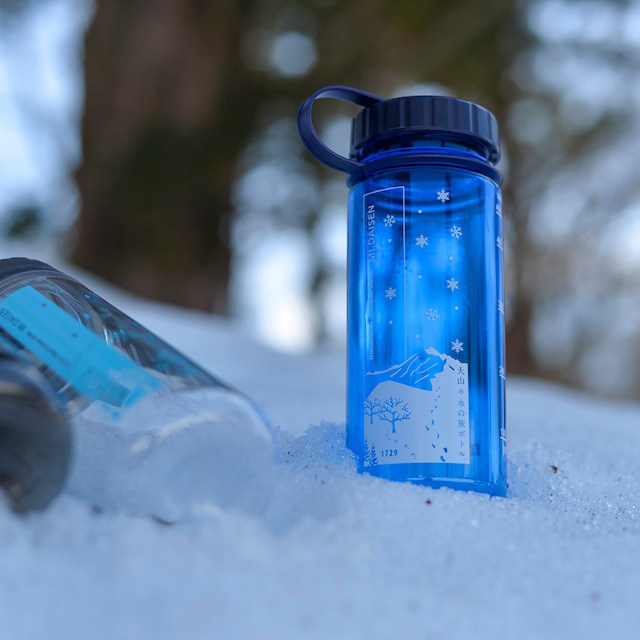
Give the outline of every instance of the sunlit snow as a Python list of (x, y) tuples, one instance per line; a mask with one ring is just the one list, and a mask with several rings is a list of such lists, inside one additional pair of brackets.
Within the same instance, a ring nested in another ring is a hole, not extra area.
[(609, 403), (539, 382), (508, 378), (508, 428), (509, 490), (506, 498), (394, 483), (355, 473), (355, 463), (344, 445), (344, 353), (328, 351), (301, 357), (274, 353), (247, 339), (239, 328), (220, 319), (137, 300), (80, 274), (94, 289), (192, 357), (260, 402), (277, 428), (282, 459), (276, 492), (265, 516), (251, 517), (231, 512), (172, 526), (118, 512), (95, 513), (88, 504), (65, 494), (44, 513), (19, 518), (0, 504), (0, 617), (3, 637), (14, 639), (207, 639), (396, 638), (414, 639), (511, 638), (519, 639), (633, 637), (640, 622), (637, 595), (640, 584), (640, 464), (640, 406)]

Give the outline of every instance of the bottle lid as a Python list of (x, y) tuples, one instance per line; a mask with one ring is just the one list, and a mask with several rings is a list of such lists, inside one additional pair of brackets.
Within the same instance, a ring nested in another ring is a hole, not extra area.
[(4, 491), (12, 509), (18, 512), (45, 509), (63, 488), (70, 468), (72, 445), (72, 433), (69, 418), (64, 407), (44, 376), (33, 363), (19, 356), (13, 357), (8, 349), (0, 351), (0, 491)]
[(46, 270), (49, 271), (56, 271), (56, 269), (41, 261), (22, 257), (0, 258), (0, 279), (5, 279), (11, 276), (22, 273), (35, 270), (40, 271)]
[(420, 134), (445, 134), (477, 144), (481, 144), (487, 150), (489, 161), (495, 164), (500, 156), (498, 125), (495, 117), (487, 109), (467, 101), (449, 97), (425, 95), (402, 97), (376, 102), (366, 107), (353, 118), (351, 133), (351, 157), (356, 159), (358, 150), (366, 143), (376, 138), (391, 134), (411, 131)]
[[(301, 141), (311, 154), (326, 165), (349, 174), (348, 184), (356, 180), (374, 164), (380, 169), (380, 163), (362, 162), (361, 149), (365, 143), (393, 136), (403, 136), (408, 133), (426, 138), (445, 139), (484, 149), (483, 158), (465, 158), (464, 163), (474, 170), (483, 173), (500, 184), (501, 177), (495, 166), (500, 156), (498, 126), (495, 117), (486, 109), (468, 101), (442, 96), (410, 96), (387, 100), (370, 93), (342, 85), (332, 85), (319, 89), (304, 101), (298, 110), (297, 125)], [(336, 153), (321, 140), (313, 124), (311, 111), (315, 101), (322, 98), (332, 98), (355, 104), (364, 108), (352, 121), (350, 158)], [(455, 167), (463, 161), (457, 156)], [(445, 159), (442, 153), (440, 160)]]

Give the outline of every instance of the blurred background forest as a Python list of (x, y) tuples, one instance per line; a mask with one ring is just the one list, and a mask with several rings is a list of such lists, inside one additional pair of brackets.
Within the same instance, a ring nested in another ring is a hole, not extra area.
[[(273, 348), (296, 351), (344, 341), (347, 195), (343, 176), (324, 168), (307, 155), (296, 137), (295, 116), (300, 101), (326, 84), (349, 84), (386, 97), (416, 93), (440, 93), (475, 101), (493, 111), (500, 124), (503, 155), (509, 373), (538, 376), (618, 398), (640, 398), (640, 0), (135, 0), (0, 0), (0, 227), (9, 242), (53, 243), (66, 259), (141, 296), (230, 316)], [(346, 154), (350, 122), (355, 110), (335, 101), (320, 101), (314, 112), (325, 142)]]

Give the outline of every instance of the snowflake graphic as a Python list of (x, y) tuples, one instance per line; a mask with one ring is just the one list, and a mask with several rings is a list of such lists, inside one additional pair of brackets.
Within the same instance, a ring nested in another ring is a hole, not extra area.
[(459, 281), (458, 281), (453, 278), (449, 278), (451, 279), (447, 280), (446, 287), (452, 291), (452, 292), (458, 289), (459, 287)]
[(420, 236), (416, 237), (416, 245), (420, 247), (422, 249), (426, 246), (428, 245), (428, 237), (427, 237), (422, 234)]
[(396, 220), (395, 215), (391, 214), (388, 214), (384, 219), (384, 224), (388, 227), (392, 227), (396, 222)]
[(431, 308), (426, 312), (425, 312), (428, 319), (434, 321), (438, 318), (439, 318), (439, 314), (437, 310), (435, 309), (431, 309)]
[(455, 225), (454, 224), (450, 230), (451, 236), (457, 239), (461, 237), (462, 235), (462, 231), (460, 227)]
[(397, 290), (391, 287), (389, 287), (389, 288), (385, 290), (385, 297), (390, 300), (396, 297), (397, 293)]
[(462, 342), (458, 339), (457, 339), (451, 342), (451, 349), (457, 354), (464, 350), (463, 345), (465, 344)]
[(450, 201), (450, 192), (445, 190), (446, 189), (441, 189), (441, 190), (437, 192), (437, 200), (442, 203), (446, 203), (446, 202)]

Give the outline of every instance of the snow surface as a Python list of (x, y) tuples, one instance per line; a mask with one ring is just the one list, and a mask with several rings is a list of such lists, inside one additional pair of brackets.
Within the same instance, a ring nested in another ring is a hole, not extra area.
[(225, 380), (248, 393), (262, 405), (280, 431), (281, 478), (267, 515), (257, 519), (230, 512), (220, 520), (209, 519), (171, 526), (121, 513), (94, 513), (88, 505), (65, 494), (44, 513), (18, 517), (0, 503), (0, 639), (131, 640), (209, 640), (388, 639), (581, 638), (637, 637), (640, 620), (640, 464), (640, 406), (607, 402), (534, 381), (508, 379), (509, 493), (503, 498), (389, 482), (356, 473), (354, 462), (344, 446), (344, 354), (327, 352), (306, 356), (279, 355), (247, 340), (234, 325), (208, 316), (137, 300), (83, 276), (83, 280), (121, 308)]

